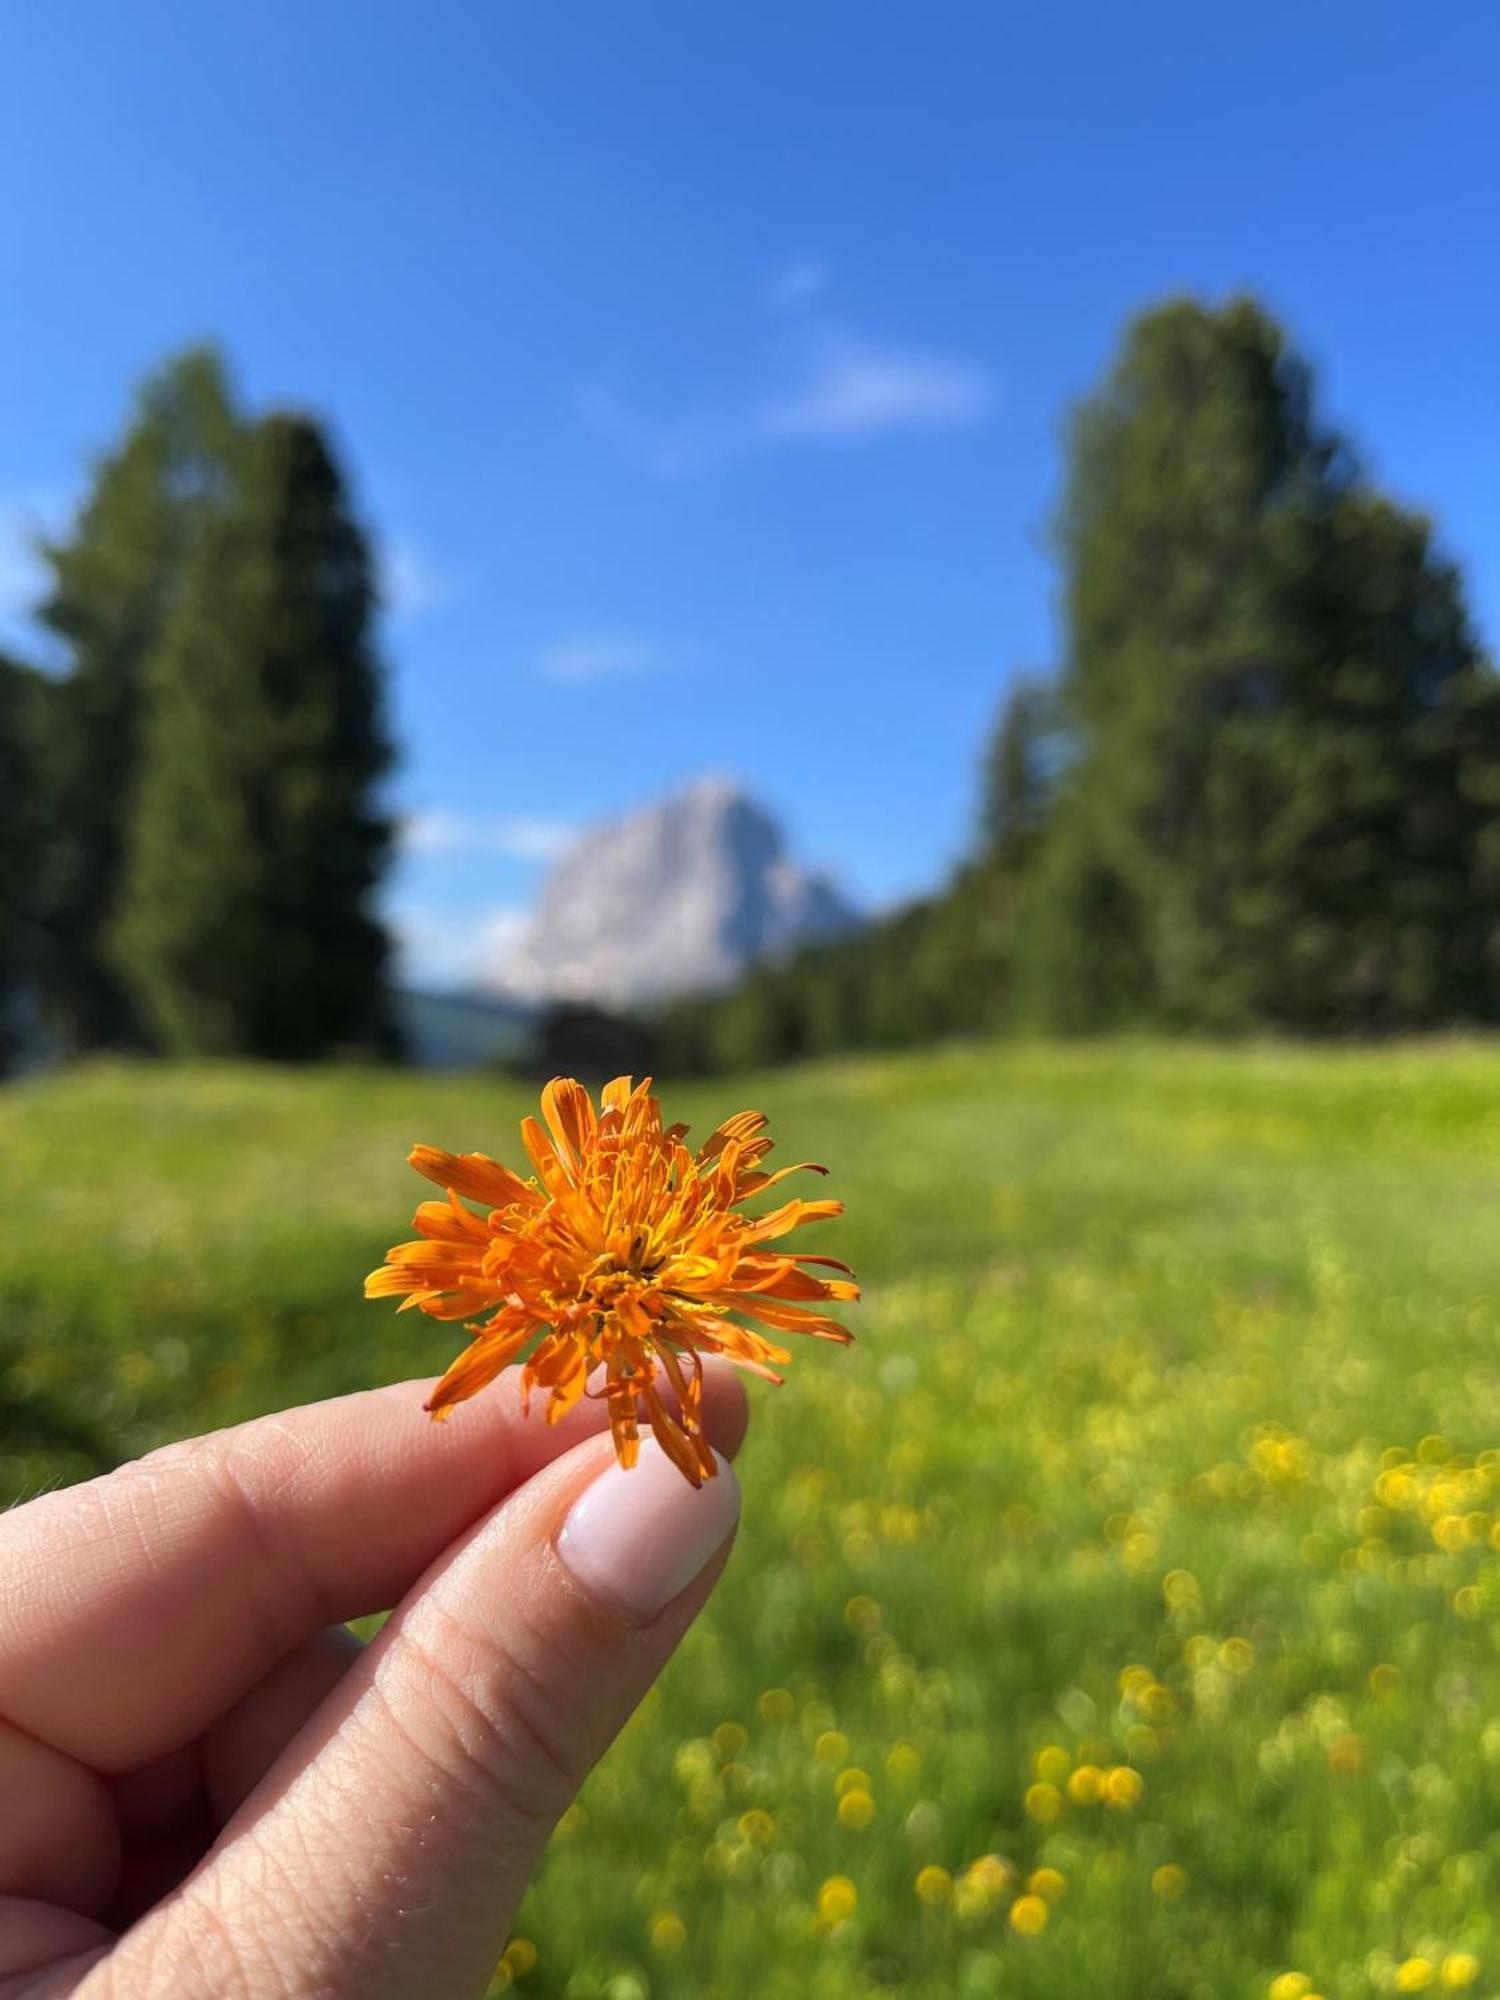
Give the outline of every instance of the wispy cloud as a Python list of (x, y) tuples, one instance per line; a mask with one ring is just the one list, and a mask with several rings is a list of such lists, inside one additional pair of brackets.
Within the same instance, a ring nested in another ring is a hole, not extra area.
[(831, 269), (823, 258), (809, 254), (802, 254), (790, 258), (771, 275), (762, 289), (762, 301), (770, 307), (779, 310), (802, 306), (825, 293), (832, 283)]
[(584, 634), (567, 637), (546, 647), (537, 657), (536, 670), (542, 678), (558, 685), (580, 685), (609, 679), (632, 678), (659, 671), (666, 665), (666, 657), (659, 647), (641, 638), (617, 634)]
[(436, 810), (413, 813), (402, 820), (398, 836), (404, 852), (423, 855), (463, 853), (496, 855), (524, 861), (550, 861), (563, 854), (576, 838), (578, 829), (570, 822), (539, 816), (504, 817), (462, 814)]
[(637, 461), (655, 477), (670, 481), (688, 479), (701, 472), (722, 448), (723, 440), (715, 426), (695, 421), (663, 421), (629, 406), (611, 391), (596, 385), (586, 385), (577, 396), (578, 413), (585, 423)]
[(589, 388), (579, 397), (579, 415), (656, 478), (687, 480), (735, 455), (787, 446), (867, 442), (890, 434), (962, 430), (986, 420), (995, 405), (991, 375), (977, 363), (930, 349), (880, 341), (850, 329), (828, 306), (833, 274), (825, 260), (808, 252), (789, 259), (765, 281), (758, 297), (774, 316), (775, 343), (781, 354), (782, 385), (757, 400), (730, 406), (714, 416), (667, 419), (644, 414), (611, 391)]
[(381, 545), (379, 569), (380, 595), (386, 609), (393, 618), (403, 620), (417, 618), (452, 601), (457, 589), (455, 579), (439, 566), (420, 543), (410, 537), (396, 536)]
[(402, 984), (421, 990), (459, 990), (491, 985), (528, 921), (528, 911), (518, 906), (492, 904), (469, 909), (440, 911), (408, 907), (393, 911), (389, 921), (396, 946), (397, 976)]
[(931, 355), (882, 350), (841, 339), (814, 363), (803, 382), (791, 391), (762, 405), (756, 416), (756, 429), (768, 440), (862, 440), (895, 431), (963, 428), (982, 420), (992, 408), (993, 393), (987, 377), (972, 365)]

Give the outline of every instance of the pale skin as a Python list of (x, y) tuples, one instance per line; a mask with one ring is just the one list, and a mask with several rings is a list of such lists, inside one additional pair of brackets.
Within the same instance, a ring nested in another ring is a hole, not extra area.
[[(641, 1514), (641, 1563), (673, 1596), (658, 1610), (649, 1581), (627, 1603), (578, 1556), (575, 1505), (614, 1464), (601, 1404), (586, 1401), (555, 1428), (523, 1415), (510, 1377), (436, 1425), (420, 1411), (427, 1384), (411, 1383), (296, 1410), (190, 1442), (0, 1516), (0, 2000), (261, 2000), (478, 2000), (550, 1828), (658, 1673), (712, 1589), (733, 1537), (734, 1477), (727, 1469), (699, 1495), (674, 1473)], [(718, 1451), (732, 1457), (746, 1429), (745, 1398), (727, 1368), (705, 1370), (705, 1422)], [(633, 1516), (609, 1498), (606, 1551), (632, 1557)], [(364, 1649), (344, 1621), (393, 1606), (395, 1615)]]

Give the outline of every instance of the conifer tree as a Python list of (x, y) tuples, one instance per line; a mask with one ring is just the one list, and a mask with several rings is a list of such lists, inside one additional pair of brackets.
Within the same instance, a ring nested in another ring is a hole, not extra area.
[(55, 690), (34, 672), (0, 656), (0, 1073), (4, 1072), (20, 1044), (27, 1020), (35, 1012), (39, 969), (37, 929), (44, 836), (49, 817), (41, 762), (44, 705)]
[(234, 496), (241, 432), (219, 360), (208, 350), (192, 350), (167, 365), (144, 386), (124, 442), (99, 466), (71, 533), (47, 549), (51, 583), (39, 615), (59, 643), (66, 663), (48, 749), (56, 780), (56, 831), (45, 884), (46, 988), (50, 1017), (65, 1041), (76, 1046), (114, 1045), (135, 1039), (136, 1023), (106, 943), (118, 899), (127, 823), (137, 776), (143, 673), (175, 604), (193, 547)]
[(1017, 678), (1008, 690), (985, 757), (979, 835), (979, 857), (1015, 876), (1024, 873), (1048, 821), (1055, 787), (1067, 753), (1055, 688), (1043, 678), (1028, 675)]
[(390, 840), (374, 791), (389, 761), (371, 634), (373, 593), (367, 544), (350, 512), (337, 468), (315, 424), (278, 414), (257, 425), (246, 447), (240, 496), (200, 539), (147, 674), (143, 748), (120, 905), (112, 933), (114, 953), (154, 1041), (174, 1053), (246, 1053), (292, 1059), (388, 1046), (384, 934), (368, 907)]
[(1494, 1014), (1489, 913), (1474, 870), (1487, 778), (1479, 745), (1493, 685), (1469, 626), (1456, 573), (1434, 551), (1428, 525), (1373, 492), (1344, 441), (1315, 421), (1309, 372), (1260, 308), (1239, 300), (1219, 311), (1183, 301), (1144, 315), (1129, 331), (1118, 365), (1076, 419), (1063, 523), (1068, 649), (1059, 694), (1075, 752), (1027, 896), (1021, 988), (1042, 1021), (1068, 1028), (1142, 1019), (1212, 1028), (1385, 1029)]

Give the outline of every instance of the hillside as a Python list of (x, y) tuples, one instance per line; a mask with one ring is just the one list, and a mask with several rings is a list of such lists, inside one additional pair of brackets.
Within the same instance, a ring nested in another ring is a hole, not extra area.
[[(757, 1397), (741, 1544), (711, 1613), (560, 1831), (522, 1922), (540, 1957), (520, 1989), (584, 2000), (738, 2000), (752, 1963), (757, 1997), (844, 2000), (869, 1995), (1257, 1996), (1294, 1968), (1330, 1997), (1388, 1993), (1400, 1962), (1481, 1959), (1486, 1992), (1500, 1975), (1500, 1860), (1492, 1836), (1500, 1801), (1500, 1048), (1431, 1044), (1378, 1054), (1138, 1046), (969, 1048), (666, 1092), (669, 1109), (702, 1128), (743, 1101), (771, 1111), (784, 1158), (823, 1158), (850, 1213), (828, 1236), (869, 1285), (854, 1350), (800, 1352), (784, 1389)], [(0, 1501), (84, 1469), (91, 1449), (135, 1450), (177, 1432), (437, 1365), (451, 1337), (359, 1299), (359, 1279), (403, 1227), (419, 1191), (402, 1158), (413, 1139), (512, 1153), (525, 1093), (500, 1083), (385, 1073), (95, 1067), (0, 1092)]]

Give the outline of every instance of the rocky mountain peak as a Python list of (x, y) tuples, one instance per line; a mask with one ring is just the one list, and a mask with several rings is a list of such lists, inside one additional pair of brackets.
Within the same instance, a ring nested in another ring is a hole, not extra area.
[(535, 915), (497, 972), (499, 988), (526, 1001), (583, 999), (626, 1009), (680, 994), (726, 987), (758, 960), (785, 954), (801, 943), (849, 930), (859, 919), (828, 879), (799, 867), (788, 854), (780, 827), (770, 813), (731, 778), (708, 774), (663, 801), (585, 834), (548, 878)]

